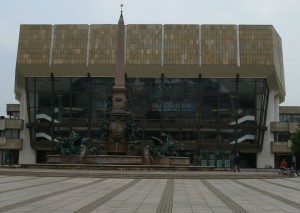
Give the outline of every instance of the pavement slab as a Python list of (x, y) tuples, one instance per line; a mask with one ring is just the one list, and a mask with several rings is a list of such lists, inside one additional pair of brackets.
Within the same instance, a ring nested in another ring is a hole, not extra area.
[[(130, 171), (93, 171), (88, 175), (89, 171), (84, 171), (85, 175), (74, 176), (74, 172), (81, 172), (72, 170), (57, 171), (53, 170), (26, 170), (18, 169), (8, 170), (0, 168), (0, 212), (16, 213), (21, 212), (47, 212), (68, 213), (72, 212), (83, 213), (90, 212), (113, 213), (145, 213), (162, 212), (193, 213), (197, 212), (206, 213), (248, 212), (252, 213), (263, 212), (300, 212), (300, 177), (290, 178), (271, 173), (245, 172), (241, 175), (235, 176), (229, 173), (216, 174), (215, 171), (199, 172), (174, 171), (170, 172), (160, 171), (153, 172), (149, 178), (150, 172)], [(13, 171), (18, 174), (13, 175)], [(121, 174), (125, 174), (123, 179)]]

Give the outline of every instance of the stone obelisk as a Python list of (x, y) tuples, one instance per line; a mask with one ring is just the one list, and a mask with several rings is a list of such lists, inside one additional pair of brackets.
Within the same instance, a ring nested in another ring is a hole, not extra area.
[(107, 150), (108, 154), (113, 154), (117, 155), (121, 154), (123, 155), (127, 153), (128, 146), (125, 138), (126, 120), (129, 114), (129, 113), (125, 111), (126, 98), (125, 75), (125, 29), (122, 10), (121, 8), (121, 14), (118, 22), (117, 37), (116, 63), (116, 67), (115, 80), (114, 85), (112, 91), (112, 107), (111, 111), (107, 113), (110, 118), (109, 129), (109, 134), (107, 146)]
[(123, 15), (121, 9), (121, 14), (118, 22), (117, 37), (116, 69), (114, 87), (113, 85), (112, 100), (112, 113), (122, 113), (126, 111), (124, 111), (126, 99), (125, 77), (125, 29)]

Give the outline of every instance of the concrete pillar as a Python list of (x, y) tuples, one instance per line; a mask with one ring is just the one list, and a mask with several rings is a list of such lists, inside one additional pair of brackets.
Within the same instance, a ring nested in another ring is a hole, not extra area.
[(32, 164), (36, 163), (36, 151), (30, 147), (30, 139), (29, 130), (30, 129), (26, 128), (26, 123), (28, 123), (27, 103), (26, 100), (26, 93), (25, 89), (22, 89), (20, 101), (20, 118), (24, 120), (24, 126), (20, 133), (20, 137), (23, 138), (23, 148), (19, 153), (19, 164)]
[(271, 144), (270, 146), (271, 141), (274, 141), (274, 132), (273, 134), (270, 130), (270, 122), (274, 121), (275, 117), (275, 113), (274, 110), (276, 107), (274, 105), (278, 103), (275, 101), (274, 91), (270, 91), (269, 97), (269, 101), (268, 106), (266, 120), (267, 131), (265, 131), (264, 139), (263, 144), (262, 151), (258, 153), (257, 154), (257, 168), (266, 168), (270, 167), (274, 168), (274, 155), (275, 154), (271, 153)]
[(2, 149), (1, 151), (0, 149), (0, 165), (2, 166), (4, 163), (4, 159), (3, 154), (4, 154)]
[(278, 121), (279, 123), (279, 107), (280, 101), (278, 96), (275, 96), (274, 99), (274, 121)]

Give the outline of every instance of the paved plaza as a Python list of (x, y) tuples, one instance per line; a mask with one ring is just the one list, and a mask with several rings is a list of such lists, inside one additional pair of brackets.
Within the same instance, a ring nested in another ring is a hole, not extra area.
[[(51, 212), (65, 213), (70, 212), (133, 213), (176, 212), (181, 213), (198, 212), (202, 213), (211, 212), (225, 213), (230, 212), (273, 212), (300, 212), (300, 177), (290, 178), (276, 174), (269, 174), (249, 172), (240, 172), (239, 176), (233, 177), (234, 172), (223, 172), (221, 177), (218, 172), (190, 172), (126, 171), (100, 171), (94, 172), (79, 170), (75, 171), (61, 170), (57, 171), (32, 169), (25, 170), (19, 169), (8, 169), (0, 168), (0, 212), (38, 212), (42, 213)], [(169, 178), (159, 178), (161, 174), (169, 175)], [(184, 174), (190, 174), (185, 179)], [(147, 174), (154, 174), (154, 176), (147, 176)]]

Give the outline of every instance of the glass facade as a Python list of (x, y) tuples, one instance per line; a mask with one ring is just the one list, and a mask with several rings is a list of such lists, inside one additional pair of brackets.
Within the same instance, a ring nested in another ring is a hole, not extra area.
[(17, 150), (0, 150), (0, 163), (2, 166), (5, 165), (9, 165), (18, 164), (19, 158), (18, 159), (19, 153), (19, 151)]
[(298, 122), (299, 124), (300, 120), (300, 114), (280, 114), (279, 116), (280, 122)]
[[(180, 141), (184, 146), (177, 152), (184, 156), (190, 156), (196, 159), (207, 160), (207, 165), (212, 159), (217, 166), (217, 160), (221, 160), (218, 156), (225, 156), (229, 160), (228, 153), (235, 151), (254, 154), (261, 148), (264, 134), (268, 93), (269, 91), (265, 79), (235, 78), (167, 78), (159, 78), (126, 78), (127, 94), (131, 101), (127, 109), (133, 113), (138, 126), (140, 140), (146, 143), (151, 142), (151, 136), (157, 137), (163, 132), (171, 134), (173, 139)], [(47, 77), (43, 78), (26, 78), (27, 89), (29, 120), (29, 126), (31, 134), (32, 145), (38, 147), (53, 141), (57, 137), (68, 136), (72, 129), (82, 136), (97, 139), (97, 133), (105, 118), (106, 112), (110, 110), (108, 101), (113, 87), (114, 78), (74, 77)], [(214, 152), (214, 158), (210, 153)]]

